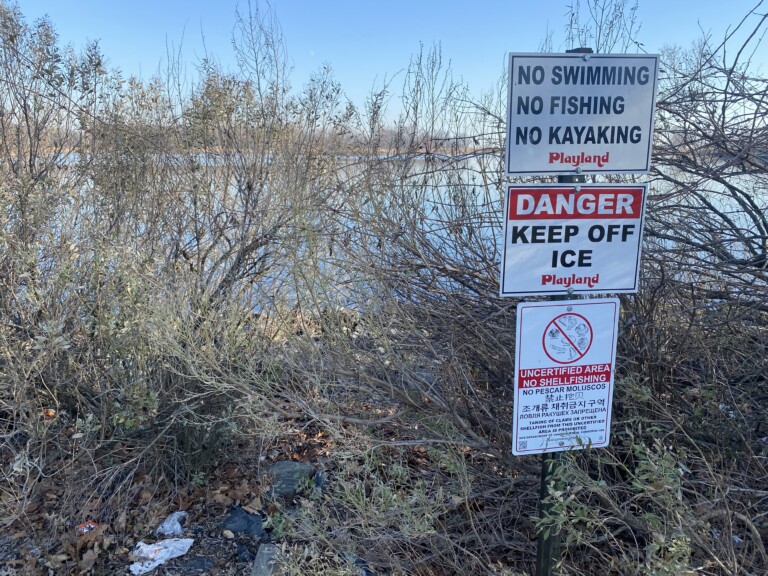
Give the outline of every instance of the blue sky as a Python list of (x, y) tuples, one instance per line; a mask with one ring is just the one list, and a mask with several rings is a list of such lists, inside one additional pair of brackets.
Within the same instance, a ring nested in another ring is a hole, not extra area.
[[(444, 59), (450, 59), (455, 77), (463, 78), (475, 93), (491, 88), (504, 71), (507, 52), (536, 52), (548, 31), (553, 32), (555, 52), (563, 48), (566, 7), (577, 0), (342, 0), (271, 0), (271, 4), (281, 24), (293, 72), (291, 76), (293, 87), (301, 87), (315, 70), (327, 62), (352, 102), (359, 104), (372, 87), (380, 87), (385, 78), (402, 80), (402, 71), (422, 42), (426, 48), (439, 42)], [(148, 79), (164, 65), (168, 47), (181, 51), (190, 68), (207, 52), (227, 68), (234, 67), (231, 40), (237, 6), (247, 11), (248, 0), (19, 0), (18, 4), (29, 22), (48, 13), (62, 41), (80, 49), (88, 40), (98, 40), (110, 66), (119, 67), (126, 76), (132, 74)], [(720, 39), (728, 25), (736, 23), (759, 0), (639, 0), (640, 39), (648, 53), (656, 53), (665, 45), (689, 46), (704, 31)]]

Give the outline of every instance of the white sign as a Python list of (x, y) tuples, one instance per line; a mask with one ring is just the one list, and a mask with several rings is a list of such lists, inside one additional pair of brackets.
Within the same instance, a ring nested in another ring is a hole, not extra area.
[(610, 425), (619, 311), (619, 302), (617, 298), (554, 302), (520, 303), (517, 308), (513, 437), (513, 455), (521, 455), (608, 446), (610, 437)]
[(600, 185), (571, 184), (567, 185), (508, 185), (505, 209), (500, 288), (500, 295), (512, 297), (576, 293), (635, 293), (638, 289), (640, 255), (647, 185)]
[(659, 57), (654, 55), (542, 54), (513, 54), (509, 57), (509, 83), (505, 169), (507, 175), (611, 173), (645, 173), (650, 169), (653, 123)]

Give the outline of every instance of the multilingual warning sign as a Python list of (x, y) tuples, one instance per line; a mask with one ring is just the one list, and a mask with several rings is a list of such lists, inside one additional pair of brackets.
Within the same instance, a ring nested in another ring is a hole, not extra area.
[(509, 57), (509, 80), (506, 153), (505, 163), (507, 176), (541, 174), (633, 173), (648, 173), (651, 156), (653, 123), (659, 58), (655, 55), (560, 54), (513, 54)]
[(637, 292), (647, 185), (590, 185), (582, 184), (550, 185), (509, 185), (506, 196), (500, 284), (500, 295), (510, 297), (580, 293), (600, 294)]
[(517, 308), (513, 437), (513, 455), (521, 455), (608, 446), (610, 438), (610, 424), (620, 301), (616, 298), (599, 299), (528, 303), (520, 303)]

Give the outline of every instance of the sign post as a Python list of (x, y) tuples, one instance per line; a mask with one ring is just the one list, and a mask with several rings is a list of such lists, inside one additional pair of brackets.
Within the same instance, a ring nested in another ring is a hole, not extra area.
[[(591, 48), (578, 48), (565, 54), (510, 54), (505, 167), (506, 177), (558, 174), (558, 186), (508, 186), (505, 207), (500, 296), (552, 295), (555, 302), (519, 304), (516, 343), (513, 454), (542, 453), (541, 517), (550, 513), (545, 499), (557, 485), (556, 470), (561, 451), (608, 445), (619, 308), (618, 299), (565, 301), (577, 293), (636, 293), (647, 186), (587, 186), (583, 175), (648, 173), (650, 166), (659, 57), (654, 55), (594, 55)], [(560, 534), (543, 531), (539, 535), (536, 576), (550, 576), (560, 559)]]
[[(540, 515), (544, 517), (552, 513), (552, 505), (545, 500), (550, 493), (561, 489), (560, 483), (556, 475), (556, 471), (561, 462), (562, 452), (550, 452), (542, 454), (541, 479), (539, 500), (540, 506)], [(537, 558), (537, 576), (548, 576), (554, 573), (554, 568), (561, 558), (561, 540), (559, 530), (546, 532), (542, 532), (538, 535)], [(585, 177), (580, 175), (574, 176), (558, 176), (558, 184), (581, 184), (585, 183)], [(575, 52), (582, 51), (586, 53), (592, 53), (591, 48), (575, 49)], [(555, 296), (553, 300), (564, 300), (569, 296)], [(573, 294), (573, 290), (569, 288), (569, 295)]]

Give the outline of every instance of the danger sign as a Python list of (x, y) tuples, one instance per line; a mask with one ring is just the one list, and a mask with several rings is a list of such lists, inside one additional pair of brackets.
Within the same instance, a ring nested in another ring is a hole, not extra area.
[(510, 54), (506, 157), (506, 175), (613, 173), (646, 173), (650, 167), (654, 111), (659, 57), (654, 55), (560, 54)]
[(518, 296), (578, 293), (635, 293), (638, 289), (639, 267), (647, 185), (510, 185), (507, 190), (501, 267), (500, 296)]
[(612, 396), (620, 301), (615, 298), (555, 302), (520, 303), (517, 308), (513, 437), (513, 454), (520, 455), (578, 449), (588, 446), (603, 447), (609, 445)]

